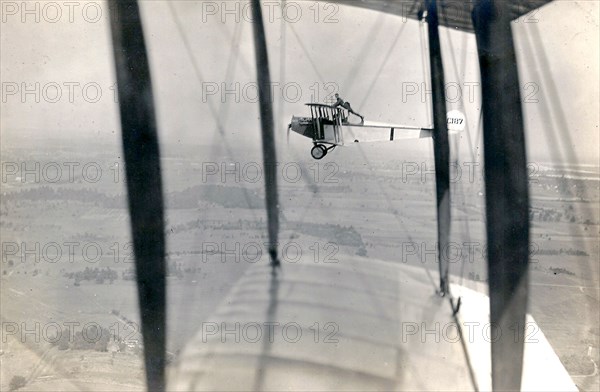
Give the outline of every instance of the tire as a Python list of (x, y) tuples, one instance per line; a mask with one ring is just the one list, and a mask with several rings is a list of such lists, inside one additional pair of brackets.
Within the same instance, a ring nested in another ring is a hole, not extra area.
[(315, 145), (311, 150), (311, 155), (315, 160), (319, 160), (323, 158), (327, 153), (327, 149), (322, 145)]

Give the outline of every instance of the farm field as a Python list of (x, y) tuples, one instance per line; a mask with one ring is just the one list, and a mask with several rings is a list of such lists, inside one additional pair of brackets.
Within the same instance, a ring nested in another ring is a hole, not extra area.
[[(2, 391), (15, 376), (22, 376), (30, 390), (58, 389), (143, 390), (142, 344), (139, 332), (139, 319), (123, 179), (115, 180), (115, 172), (106, 169), (102, 181), (91, 183), (85, 179), (54, 183), (9, 177), (2, 187), (0, 235), (2, 239), (1, 288), (2, 322)], [(431, 177), (402, 176), (402, 160), (372, 159), (369, 169), (340, 155), (336, 161), (297, 161), (303, 178), (282, 177), (279, 191), (282, 205), (280, 247), (282, 263), (310, 262), (317, 263), (343, 263), (346, 256), (423, 267), (437, 277), (436, 223), (434, 185)], [(232, 289), (249, 266), (267, 261), (263, 182), (236, 176), (236, 169), (260, 160), (239, 161), (223, 153), (211, 161), (220, 171), (224, 162), (231, 172), (224, 177), (212, 174), (215, 170), (191, 156), (164, 160), (168, 278), (168, 351), (172, 362)], [(531, 290), (530, 311), (574, 380), (584, 391), (597, 388), (599, 276), (598, 261), (599, 210), (598, 181), (565, 179), (540, 172), (531, 182)], [(473, 180), (453, 183), (451, 271), (455, 283), (486, 282), (484, 200), (479, 173)], [(114, 163), (112, 157), (100, 155), (83, 159), (108, 169)], [(8, 151), (2, 159), (14, 163), (26, 160), (21, 151)], [(53, 156), (54, 162), (81, 159), (68, 150)], [(95, 344), (86, 345), (77, 334), (91, 334)], [(30, 160), (51, 161), (40, 152)], [(65, 343), (56, 336), (62, 333), (74, 339)]]

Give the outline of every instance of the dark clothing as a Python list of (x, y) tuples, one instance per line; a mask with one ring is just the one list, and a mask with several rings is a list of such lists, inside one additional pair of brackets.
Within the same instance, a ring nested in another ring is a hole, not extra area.
[(334, 108), (338, 107), (339, 106), (345, 107), (346, 102), (342, 99), (338, 97), (336, 101), (332, 106)]
[(345, 102), (344, 100), (339, 97), (337, 97), (337, 101), (332, 105), (332, 108), (336, 108), (336, 107), (340, 106), (348, 111), (348, 112), (353, 114), (359, 117), (363, 120), (363, 116), (353, 111), (353, 110), (349, 102)]

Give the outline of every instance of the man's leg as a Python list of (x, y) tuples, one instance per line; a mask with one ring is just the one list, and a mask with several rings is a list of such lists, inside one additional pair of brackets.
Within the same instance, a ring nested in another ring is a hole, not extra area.
[(361, 118), (362, 121), (364, 121), (364, 117), (361, 115), (357, 113), (352, 110), (349, 111), (349, 112)]
[(349, 102), (345, 102), (345, 107), (348, 111), (348, 112), (353, 114), (359, 117), (364, 121), (364, 117), (361, 115), (353, 111)]

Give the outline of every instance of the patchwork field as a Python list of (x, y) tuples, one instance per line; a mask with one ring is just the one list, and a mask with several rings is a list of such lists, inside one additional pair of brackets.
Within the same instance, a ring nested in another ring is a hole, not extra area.
[[(2, 184), (0, 235), (2, 239), (1, 288), (2, 321), (1, 390), (8, 390), (21, 382), (30, 390), (143, 390), (142, 344), (139, 332), (139, 318), (123, 178), (113, 171), (115, 156), (81, 157), (71, 151), (28, 157), (18, 150), (3, 153), (3, 162), (38, 161), (42, 168), (50, 162), (93, 162), (103, 169), (103, 177), (95, 183), (81, 175), (51, 183), (43, 176), (7, 176)], [(405, 161), (373, 157), (368, 167), (341, 154), (335, 161), (294, 161), (279, 178), (281, 209), (280, 257), (283, 264), (296, 262), (341, 263), (349, 256), (424, 267), (437, 277), (436, 222), (434, 184), (431, 175), (405, 175)], [(209, 166), (190, 155), (164, 159), (168, 277), (168, 349), (171, 360), (177, 360), (180, 351), (212, 313), (249, 266), (266, 259), (266, 235), (263, 181), (254, 181), (257, 159), (240, 160), (213, 150)], [(598, 319), (599, 291), (599, 183), (597, 179), (571, 179), (540, 171), (531, 182), (531, 312), (576, 383), (583, 390), (598, 389), (599, 340)], [(473, 180), (453, 182), (451, 271), (454, 282), (486, 281), (484, 201), (481, 173), (475, 173)]]

